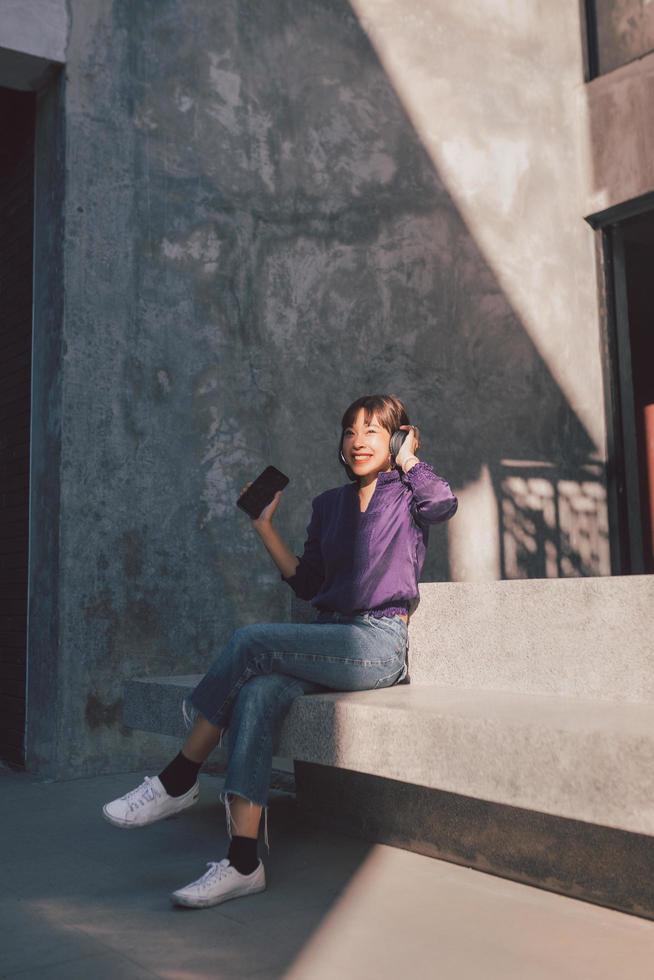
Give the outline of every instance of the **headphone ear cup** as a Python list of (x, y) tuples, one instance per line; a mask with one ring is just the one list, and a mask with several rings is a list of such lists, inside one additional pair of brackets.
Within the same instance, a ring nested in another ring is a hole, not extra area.
[(396, 458), (408, 434), (407, 430), (398, 430), (393, 433), (390, 441), (389, 450), (394, 460)]

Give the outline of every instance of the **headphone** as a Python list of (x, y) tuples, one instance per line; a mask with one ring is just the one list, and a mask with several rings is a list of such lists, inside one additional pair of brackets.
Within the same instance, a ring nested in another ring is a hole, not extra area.
[[(401, 429), (394, 432), (391, 437), (389, 447), (389, 455), (391, 458), (393, 466), (395, 466), (395, 459), (399, 452), (401, 447), (409, 433), (407, 430)], [(342, 452), (342, 436), (339, 448), (339, 454), (340, 462), (345, 466), (348, 473), (348, 477), (352, 480), (357, 480), (356, 476), (352, 471)], [(415, 434), (419, 439), (419, 430), (417, 426), (413, 426)]]

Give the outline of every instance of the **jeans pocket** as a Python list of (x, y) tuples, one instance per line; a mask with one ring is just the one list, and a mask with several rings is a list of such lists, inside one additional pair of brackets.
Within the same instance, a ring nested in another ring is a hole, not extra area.
[(398, 618), (394, 619), (387, 617), (382, 617), (378, 618), (372, 617), (368, 623), (374, 627), (380, 630), (386, 640), (391, 639), (395, 641), (395, 648), (404, 655), (408, 649), (408, 629), (404, 621)]
[(373, 689), (384, 688), (389, 687), (394, 685), (404, 670), (405, 665), (404, 661), (399, 663), (392, 672), (378, 679), (375, 683)]

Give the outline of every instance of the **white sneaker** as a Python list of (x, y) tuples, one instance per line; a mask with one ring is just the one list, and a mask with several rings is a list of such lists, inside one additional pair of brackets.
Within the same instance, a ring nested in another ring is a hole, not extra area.
[(218, 862), (207, 862), (209, 869), (201, 878), (172, 893), (171, 898), (175, 904), (195, 908), (209, 907), (239, 896), (255, 894), (266, 889), (266, 884), (264, 867), (260, 858), (257, 868), (249, 875), (242, 874), (225, 858)]
[(103, 815), (108, 821), (117, 826), (125, 828), (140, 827), (166, 818), (182, 811), (196, 803), (199, 797), (199, 779), (183, 796), (173, 797), (168, 794), (157, 776), (151, 778), (146, 776), (144, 781), (137, 787), (123, 796), (103, 805)]

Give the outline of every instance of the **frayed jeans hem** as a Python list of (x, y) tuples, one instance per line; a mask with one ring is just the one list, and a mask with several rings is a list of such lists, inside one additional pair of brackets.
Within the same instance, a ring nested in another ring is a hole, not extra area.
[(232, 825), (238, 834), (238, 828), (231, 812), (229, 796), (237, 796), (248, 801), (251, 806), (260, 806), (264, 813), (264, 840), (269, 853), (270, 849), (268, 834), (268, 806), (251, 800), (243, 794), (233, 790), (225, 788), (219, 795), (220, 801), (224, 803), (225, 809), (227, 831), (231, 841), (232, 835)]

